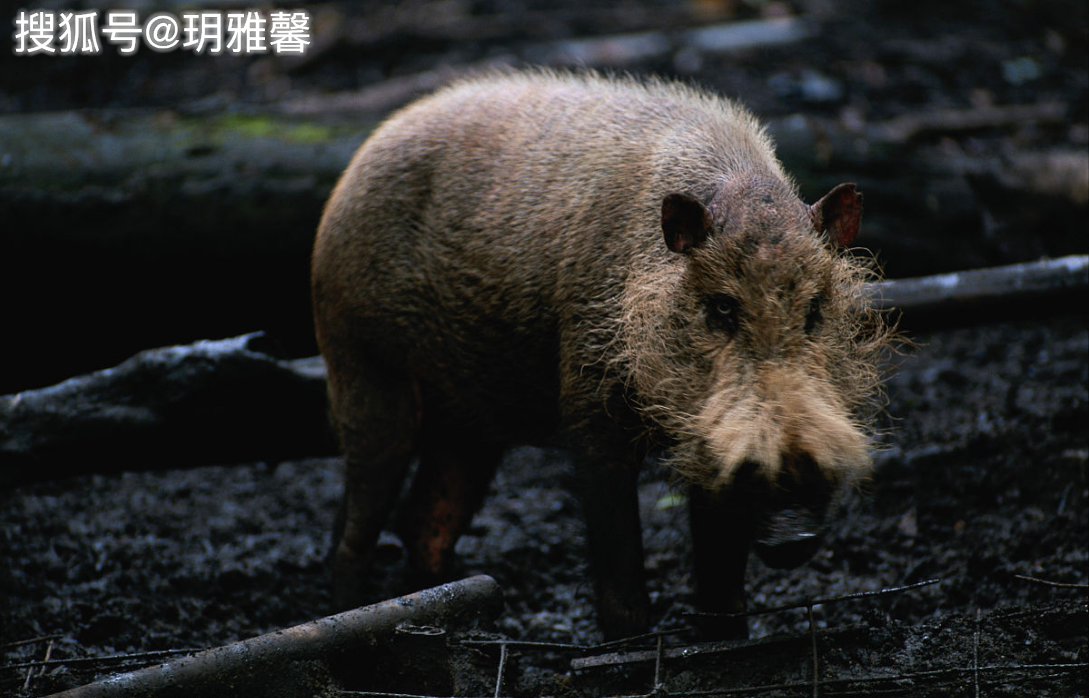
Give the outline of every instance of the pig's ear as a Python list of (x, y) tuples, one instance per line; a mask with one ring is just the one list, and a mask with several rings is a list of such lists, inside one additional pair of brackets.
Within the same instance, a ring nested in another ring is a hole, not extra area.
[(851, 243), (858, 233), (861, 222), (863, 195), (856, 191), (856, 185), (852, 183), (843, 183), (838, 185), (813, 205), (807, 207), (810, 218), (818, 233), (825, 232), (833, 246), (842, 247)]
[(662, 228), (667, 246), (672, 252), (683, 253), (702, 244), (712, 230), (712, 213), (700, 202), (687, 194), (673, 193), (665, 197), (662, 204)]

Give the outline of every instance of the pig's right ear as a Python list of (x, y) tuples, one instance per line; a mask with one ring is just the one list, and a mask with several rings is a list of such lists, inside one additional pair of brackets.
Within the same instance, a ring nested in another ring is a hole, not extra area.
[(855, 183), (842, 183), (835, 187), (817, 202), (807, 208), (811, 220), (818, 233), (827, 233), (829, 240), (834, 247), (844, 247), (850, 244), (858, 233), (862, 214), (863, 194), (856, 191)]
[(662, 204), (662, 225), (665, 241), (670, 250), (677, 253), (683, 253), (702, 244), (711, 231), (713, 222), (711, 212), (701, 202), (686, 194), (672, 193), (665, 197)]

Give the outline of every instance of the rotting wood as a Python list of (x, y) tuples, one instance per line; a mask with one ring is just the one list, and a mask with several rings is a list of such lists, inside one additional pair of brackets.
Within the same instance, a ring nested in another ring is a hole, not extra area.
[(1067, 119), (1067, 108), (1065, 104), (1056, 102), (1042, 102), (1037, 104), (1017, 105), (997, 105), (964, 109), (937, 109), (908, 113), (874, 125), (871, 137), (887, 141), (902, 142), (927, 134), (938, 133), (950, 133), (991, 128), (1006, 127), (1028, 123), (1061, 123)]
[[(1085, 293), (1089, 288), (1089, 255), (1072, 255), (1055, 259), (922, 277), (891, 280), (871, 284), (869, 290), (876, 304), (882, 308), (898, 310), (908, 325), (915, 326), (953, 322), (971, 324), (990, 319), (996, 310), (1008, 320), (1030, 319), (1068, 312), (1085, 312)], [(1031, 304), (1033, 314), (1027, 317), (1014, 311), (1026, 304)]]
[(353, 115), (372, 115), (383, 114), (406, 104), (413, 99), (456, 79), (492, 68), (504, 67), (507, 63), (500, 60), (460, 66), (439, 66), (432, 70), (395, 77), (355, 90), (343, 91), (321, 95), (308, 95), (304, 97), (285, 100), (278, 105), (278, 110), (287, 116), (326, 119), (332, 117), (349, 117)]
[[(149, 668), (107, 677), (96, 682), (55, 694), (51, 698), (108, 698), (184, 696), (194, 698), (227, 695), (260, 695), (273, 683), (281, 683), (292, 665), (316, 661), (334, 667), (337, 662), (365, 663), (367, 651), (388, 643), (399, 625), (406, 623), (465, 628), (494, 620), (502, 609), (502, 594), (495, 580), (485, 575), (479, 575), (388, 601), (360, 608), (177, 659)], [(278, 690), (277, 695), (296, 695), (293, 691)]]
[[(665, 31), (638, 31), (545, 42), (523, 47), (517, 53), (526, 63), (544, 65), (573, 65), (589, 67), (620, 67), (650, 60), (661, 59), (682, 50), (699, 53), (722, 54), (798, 42), (814, 35), (816, 26), (804, 18), (787, 16), (716, 24)], [(381, 114), (402, 106), (414, 98), (459, 77), (498, 67), (509, 66), (513, 61), (512, 56), (467, 65), (442, 67), (418, 73), (393, 77), (360, 89), (319, 96), (313, 95), (285, 101), (278, 107), (283, 114), (327, 119), (330, 115)]]
[(816, 28), (804, 19), (788, 16), (726, 23), (690, 29), (674, 33), (651, 31), (573, 39), (527, 49), (526, 54), (531, 61), (546, 64), (603, 66), (618, 67), (668, 56), (682, 49), (713, 54), (725, 54), (798, 42), (813, 35)]
[(262, 350), (260, 332), (235, 338), (147, 350), (115, 367), (67, 380), (54, 386), (0, 397), (0, 486), (7, 487), (43, 479), (55, 479), (92, 472), (179, 468), (215, 464), (268, 461), (336, 454), (337, 447), (327, 420), (324, 365), (319, 357), (289, 361), (275, 358)]
[(336, 5), (315, 5), (312, 10), (313, 15), (330, 18), (323, 24), (324, 32), (333, 36), (335, 45), (350, 46), (356, 53), (379, 52), (398, 44), (410, 45), (415, 42), (468, 42), (544, 40), (556, 37), (578, 35), (580, 27), (608, 27), (615, 32), (633, 32), (655, 29), (664, 31), (680, 29), (728, 18), (729, 9), (698, 8), (692, 3), (656, 6), (652, 9), (631, 5), (620, 7), (554, 7), (518, 12), (470, 12), (467, 4), (439, 0), (432, 2), (409, 2), (377, 7), (362, 17), (344, 16)]
[[(262, 352), (261, 334), (148, 350), (111, 369), (69, 379), (54, 386), (0, 397), (0, 487), (96, 472), (180, 468), (335, 455), (338, 447), (326, 420), (325, 368), (320, 356), (286, 361)], [(869, 284), (868, 292), (880, 307), (898, 312), (902, 326), (913, 329), (950, 324), (972, 324), (993, 320), (1036, 319), (1058, 314), (1083, 312), (1089, 283), (1089, 255), (1076, 255), (1050, 260)]]

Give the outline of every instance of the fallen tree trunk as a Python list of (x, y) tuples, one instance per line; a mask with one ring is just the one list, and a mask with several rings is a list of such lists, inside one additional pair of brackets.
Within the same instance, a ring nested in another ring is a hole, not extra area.
[[(406, 624), (466, 629), (493, 621), (503, 609), (502, 593), (493, 578), (480, 575), (376, 604), (367, 606), (170, 661), (154, 667), (108, 677), (97, 682), (55, 694), (51, 698), (166, 698), (173, 696), (208, 698), (214, 696), (269, 695), (285, 698), (335, 694), (335, 684), (345, 675), (365, 674), (368, 668), (377, 673), (375, 651), (389, 646), (396, 630)], [(441, 671), (441, 666), (418, 667), (418, 670)], [(382, 661), (391, 661), (384, 651)], [(409, 661), (395, 656), (392, 661)]]
[[(90, 473), (165, 469), (334, 455), (338, 450), (326, 417), (325, 367), (320, 357), (284, 361), (261, 351), (262, 336), (258, 333), (235, 338), (145, 351), (114, 368), (71, 379), (51, 387), (0, 397), (0, 487)], [(998, 320), (1034, 319), (1063, 313), (1083, 313), (1089, 282), (1089, 256), (1080, 255), (1030, 263), (874, 283), (868, 290), (878, 306), (899, 313), (901, 325), (913, 330)]]
[(143, 351), (117, 367), (70, 379), (54, 386), (0, 397), (0, 487), (89, 473), (173, 468), (260, 461), (276, 462), (288, 459), (333, 454), (337, 449), (326, 418), (324, 367), (319, 357), (293, 361), (279, 360), (260, 350), (260, 333), (240, 337)]
[[(387, 111), (461, 73), (463, 65), (397, 77), (353, 92), (303, 95), (261, 112), (154, 111), (114, 110), (0, 115), (0, 217), (7, 233), (0, 237), (0, 296), (17, 300), (4, 308), (11, 339), (0, 346), (0, 365), (20, 367), (0, 374), (0, 394), (46, 385), (72, 375), (114, 364), (145, 347), (187, 343), (197, 338), (232, 336), (257, 326), (291, 343), (298, 355), (314, 351), (309, 313), (308, 259), (323, 204), (354, 150)], [(902, 276), (1084, 252), (1085, 153), (1072, 146), (1044, 153), (956, 157), (918, 137), (973, 129), (1055, 125), (1071, 118), (1067, 105), (1048, 104), (923, 112), (881, 124), (845, 124), (842, 119), (799, 114), (768, 120), (778, 153), (811, 200), (841, 181), (857, 181), (868, 197), (864, 244), (880, 255), (891, 273)], [(644, 49), (706, 53), (733, 50), (743, 41), (796, 41), (813, 29), (804, 20), (785, 18), (646, 34), (608, 36), (544, 44), (545, 60), (563, 61), (563, 51), (594, 64)], [(983, 238), (977, 223), (985, 207), (993, 234)], [(1048, 235), (1015, 235), (1027, 228), (1047, 229)], [(70, 351), (73, 336), (80, 339), (81, 351)]]
[(947, 325), (964, 325), (996, 320), (1016, 321), (1069, 313), (1084, 313), (1089, 289), (1089, 255), (1070, 255), (1062, 258), (915, 278), (890, 280), (871, 285), (871, 294), (879, 308), (899, 310), (903, 324), (914, 329)]
[[(522, 62), (532, 65), (620, 68), (642, 62), (666, 59), (680, 51), (710, 54), (724, 54), (800, 42), (815, 35), (817, 28), (813, 21), (792, 16), (698, 25), (678, 24), (665, 29), (662, 17), (656, 16), (648, 25), (656, 26), (653, 30), (645, 28), (619, 33), (552, 40), (519, 47), (516, 52)], [(405, 105), (408, 101), (453, 79), (511, 65), (510, 57), (454, 66), (440, 66), (423, 72), (390, 78), (363, 88), (324, 95), (313, 95), (287, 100), (277, 107), (285, 115), (327, 119), (331, 116), (357, 118), (361, 114), (386, 113)], [(329, 47), (343, 43), (356, 45), (374, 40), (346, 25), (342, 36)], [(483, 26), (495, 27), (494, 18), (482, 21)], [(420, 29), (418, 18), (413, 20), (414, 29)], [(630, 7), (621, 13), (630, 16)]]
[(75, 374), (112, 365), (146, 347), (187, 343), (197, 338), (235, 336), (256, 326), (294, 343), (299, 352), (314, 352), (309, 314), (309, 252), (325, 198), (372, 123), (362, 120), (338, 127), (257, 114), (186, 115), (164, 110), (0, 115), (0, 226), (0, 297), (5, 298), (5, 340), (0, 348), (0, 365), (20, 369), (0, 372), (0, 393), (47, 385)]

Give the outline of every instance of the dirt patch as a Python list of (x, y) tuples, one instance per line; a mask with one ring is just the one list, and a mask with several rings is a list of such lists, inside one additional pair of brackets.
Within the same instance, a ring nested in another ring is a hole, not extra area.
[[(939, 578), (940, 583), (896, 595), (818, 605), (814, 610), (824, 694), (974, 695), (977, 685), (985, 696), (1086, 695), (1089, 644), (1085, 589), (1044, 585), (1023, 577), (1084, 585), (1089, 579), (1089, 343), (1084, 316), (1038, 319), (922, 333), (890, 381), (884, 445), (872, 483), (850, 498), (825, 548), (805, 566), (786, 573), (750, 563), (751, 605), (764, 608)], [(922, 133), (896, 158), (836, 161), (812, 177), (858, 181), (868, 194), (862, 244), (884, 239), (882, 259), (892, 277), (1086, 252), (1084, 203), (1003, 188), (989, 178), (950, 172), (946, 162), (1018, 162), (1019, 155), (1084, 148), (1089, 141), (1089, 70), (1084, 2), (843, 2), (700, 2), (727, 10), (721, 19), (750, 19), (782, 11), (815, 20), (820, 35), (799, 44), (723, 54), (684, 51), (623, 67), (633, 71), (681, 76), (747, 103), (763, 118), (815, 115), (864, 135), (868, 126), (923, 111), (1061, 103), (1064, 119)], [(0, 635), (4, 667), (49, 656), (54, 660), (218, 646), (330, 613), (325, 557), (342, 485), (336, 459), (77, 478), (0, 493)], [(22, 59), (0, 51), (0, 111), (178, 106), (198, 112), (229, 106), (256, 107), (369, 85), (441, 67), (491, 60), (530, 61), (541, 42), (647, 28), (676, 3), (630, 2), (618, 14), (591, 3), (509, 2), (442, 3), (471, 15), (531, 18), (510, 34), (465, 40), (412, 27), (346, 38), (305, 65), (141, 51), (137, 57)], [(501, 583), (507, 600), (495, 637), (584, 644), (598, 640), (577, 503), (567, 489), (571, 465), (562, 452), (523, 448), (510, 452), (484, 509), (459, 547), (462, 573), (489, 573)], [(762, 695), (810, 695), (811, 651), (806, 610), (797, 609), (751, 619), (754, 645), (719, 653), (700, 663), (667, 662), (663, 684), (670, 692), (774, 684), (788, 686)], [(648, 575), (657, 628), (684, 627), (693, 608), (687, 516), (664, 471), (650, 466), (643, 475), (641, 497)], [(654, 676), (649, 664), (571, 673), (568, 654), (520, 650), (504, 686), (513, 695), (599, 695), (649, 692)], [(96, 663), (0, 670), (0, 694), (30, 697), (83, 683), (115, 665)], [(465, 648), (461, 686), (474, 695), (492, 695), (496, 651)], [(375, 600), (403, 593), (400, 546), (390, 536), (372, 580)], [(322, 6), (323, 16), (348, 22), (378, 11), (380, 2)], [(17, 327), (11, 336), (31, 336), (37, 328)], [(49, 307), (24, 316), (51, 317)]]
[[(1047, 587), (1016, 575), (1084, 585), (1089, 571), (1089, 485), (1086, 478), (1089, 412), (1089, 334), (1080, 318), (988, 326), (924, 334), (889, 382), (888, 435), (873, 482), (850, 499), (828, 546), (803, 568), (782, 573), (752, 561), (749, 576), (753, 607), (767, 607), (939, 578), (940, 584), (889, 597), (817, 605), (825, 678), (936, 671), (915, 680), (912, 696), (964, 692), (972, 678), (950, 670), (969, 666), (979, 613), (978, 664), (987, 667), (1089, 662), (1084, 590)], [(0, 509), (5, 565), (2, 573), (4, 642), (54, 634), (54, 659), (219, 645), (329, 613), (325, 556), (340, 489), (338, 462), (325, 460), (81, 478), (26, 487), (5, 495)], [(464, 572), (493, 574), (505, 591), (506, 607), (495, 630), (517, 640), (588, 643), (598, 640), (577, 504), (566, 488), (570, 465), (562, 452), (523, 448), (510, 451), (486, 506), (458, 547)], [(669, 486), (668, 473), (648, 467), (641, 490), (649, 579), (657, 627), (683, 627), (692, 611), (687, 517)], [(787, 662), (794, 681), (804, 679), (809, 655), (804, 608), (752, 620), (753, 638), (786, 638), (757, 650), (760, 663), (742, 655), (673, 671), (671, 690), (769, 683), (778, 679), (760, 672)], [(559, 685), (591, 693), (621, 686), (590, 671), (569, 676), (565, 661), (526, 652), (509, 680), (520, 696), (556, 692)], [(982, 674), (997, 695), (1072, 695), (1086, 671), (996, 675), (993, 667)], [(56, 666), (21, 691), (23, 674), (7, 671), (0, 679), (14, 695), (38, 695), (91, 678), (77, 667)], [(400, 594), (401, 550), (391, 536), (373, 580), (375, 599)], [(40, 644), (6, 648), (6, 664), (42, 657)], [(630, 669), (624, 680), (644, 680), (642, 670)]]

